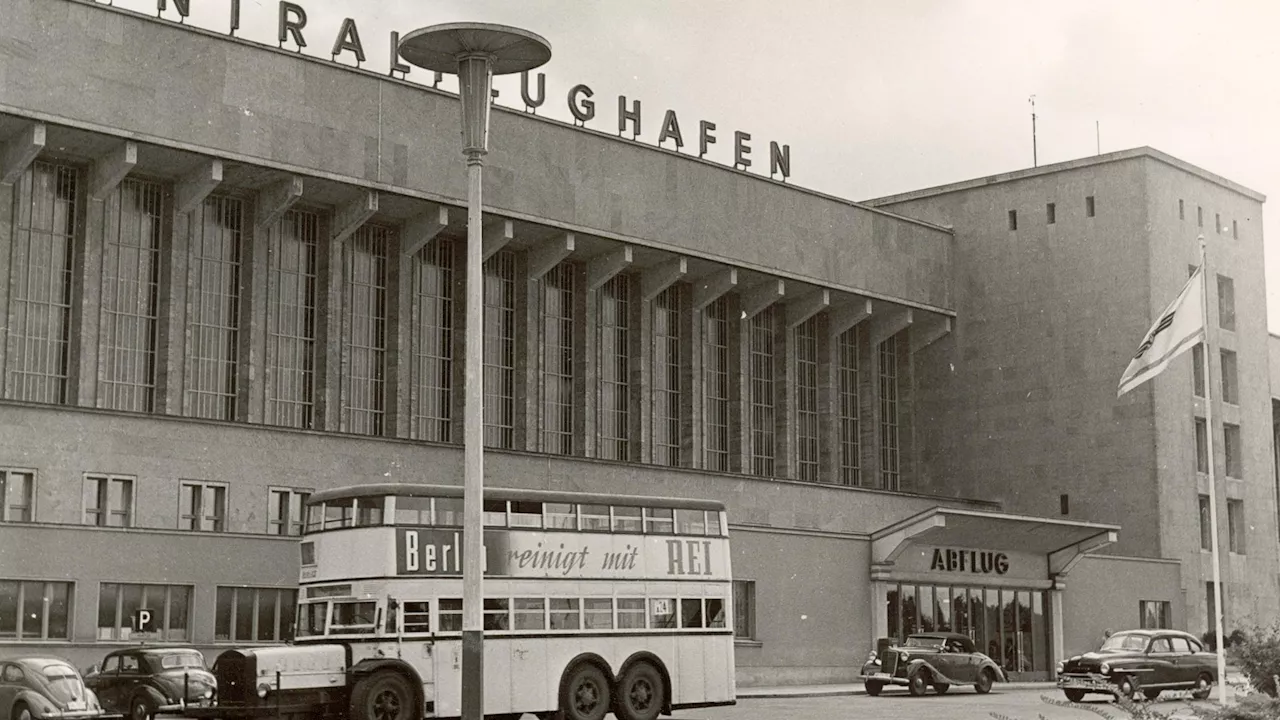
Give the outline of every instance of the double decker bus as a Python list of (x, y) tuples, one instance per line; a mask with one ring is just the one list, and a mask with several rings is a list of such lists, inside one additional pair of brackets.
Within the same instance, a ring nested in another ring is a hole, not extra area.
[[(527, 712), (544, 719), (597, 720), (612, 711), (622, 720), (648, 720), (681, 708), (733, 704), (735, 693), (730, 558), (724, 505), (713, 501), (487, 488), (484, 501), (484, 708), (487, 717), (514, 719)], [(227, 650), (214, 663), (220, 692), (213, 708), (188, 708), (185, 714), (206, 718), (291, 717), (346, 717), (352, 720), (408, 720), (460, 716), (462, 691), (462, 486), (370, 484), (323, 491), (311, 495), (300, 549), (301, 571), (295, 642), (289, 646)]]

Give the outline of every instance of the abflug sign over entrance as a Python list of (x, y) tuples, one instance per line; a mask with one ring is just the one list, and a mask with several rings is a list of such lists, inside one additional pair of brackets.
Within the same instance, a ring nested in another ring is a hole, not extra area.
[[(286, 0), (278, 0), (277, 39), (280, 48), (291, 42), (300, 53), (307, 45), (306, 34), (308, 19), (306, 9), (300, 4)], [(337, 63), (339, 57), (351, 52), (358, 64), (366, 61), (366, 52), (355, 19), (344, 18), (332, 43), (330, 61)], [(593, 90), (585, 84), (576, 84), (567, 93), (567, 106), (576, 123), (583, 127), (597, 116)], [(632, 140), (638, 140), (642, 130), (642, 105), (640, 100), (630, 100), (618, 95), (617, 130), (620, 137), (630, 130)], [(685, 134), (675, 110), (669, 109), (664, 113), (657, 137), (658, 146), (670, 140), (678, 152), (686, 145)], [(779, 176), (785, 181), (790, 175), (790, 147), (770, 140), (769, 147), (770, 177)], [(536, 93), (531, 92), (529, 73), (523, 73), (521, 79), (521, 95), (526, 108), (532, 111), (546, 103), (545, 74), (536, 74)], [(753, 165), (750, 133), (736, 130), (733, 134), (733, 166), (745, 171)], [(712, 145), (718, 143), (716, 123), (700, 119), (697, 132), (698, 157), (705, 157)], [(389, 37), (389, 74), (395, 77), (398, 73), (407, 80), (411, 67), (401, 61), (398, 51), (399, 32), (390, 32)], [(220, 0), (228, 3), (229, 34), (234, 35), (241, 25), (241, 0)], [(189, 17), (192, 0), (172, 0), (173, 9), (184, 20)], [(169, 5), (169, 0), (156, 0), (158, 12), (162, 18)], [(441, 73), (436, 73), (433, 78), (433, 87), (441, 81)]]

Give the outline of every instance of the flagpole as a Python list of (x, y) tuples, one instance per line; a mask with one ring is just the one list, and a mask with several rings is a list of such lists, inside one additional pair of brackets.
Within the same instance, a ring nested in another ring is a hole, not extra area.
[(1203, 369), (1205, 381), (1205, 411), (1207, 434), (1207, 453), (1212, 572), (1218, 684), (1218, 699), (1220, 704), (1225, 704), (1227, 700), (1225, 645), (1223, 618), (1225, 611), (1222, 601), (1217, 504), (1216, 469), (1214, 447), (1216, 434), (1213, 422), (1213, 380), (1211, 372), (1212, 347), (1210, 341), (1210, 331), (1208, 305), (1208, 272), (1206, 242), (1203, 234), (1198, 239), (1203, 287), (1201, 309), (1204, 335)]

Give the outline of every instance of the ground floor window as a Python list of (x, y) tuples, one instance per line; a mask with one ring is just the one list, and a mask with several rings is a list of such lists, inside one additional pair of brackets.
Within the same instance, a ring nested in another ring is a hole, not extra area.
[(734, 611), (733, 616), (735, 639), (744, 640), (755, 640), (755, 581), (733, 580)]
[(889, 636), (901, 641), (911, 633), (943, 631), (966, 634), (975, 640), (975, 645), (1010, 672), (1045, 672), (1051, 669), (1048, 655), (1050, 626), (1047, 617), (1046, 593), (1040, 590), (904, 584), (891, 583), (884, 599), (884, 610), (887, 614)]
[(155, 629), (147, 635), (148, 639), (171, 641), (188, 641), (191, 637), (191, 602), (193, 593), (191, 586), (111, 583), (101, 583), (98, 610), (98, 640), (130, 640), (135, 634), (133, 623), (138, 611), (142, 609), (150, 609)]
[(297, 592), (291, 589), (228, 587), (217, 587), (215, 627), (215, 641), (281, 642), (293, 639), (294, 633)]
[(1145, 629), (1165, 629), (1170, 628), (1170, 601), (1156, 601), (1140, 600), (1139, 604), (1140, 628)]
[(10, 639), (19, 641), (70, 640), (70, 626), (72, 583), (66, 582), (0, 580), (0, 639)]

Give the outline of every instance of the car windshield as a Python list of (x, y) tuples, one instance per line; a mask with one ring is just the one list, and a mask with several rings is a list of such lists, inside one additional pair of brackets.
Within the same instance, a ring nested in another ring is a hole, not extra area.
[(1122, 633), (1113, 635), (1105, 640), (1101, 648), (1103, 651), (1141, 651), (1146, 648), (1148, 640), (1147, 636), (1136, 634), (1126, 634)]
[(165, 654), (160, 660), (160, 666), (165, 669), (180, 668), (204, 668), (204, 663), (202, 658), (199, 654), (192, 652), (177, 653)]
[(80, 678), (73, 668), (65, 664), (56, 663), (43, 666), (41, 671), (47, 681), (50, 694), (54, 700), (64, 705), (69, 701), (83, 699), (84, 695)]
[(924, 647), (937, 648), (943, 646), (944, 640), (940, 638), (923, 636), (912, 636), (907, 638), (905, 645), (907, 647)]

